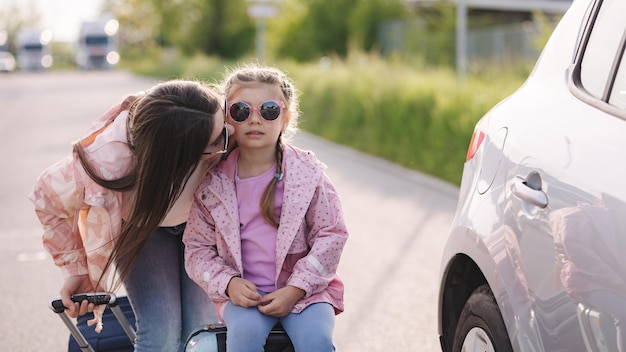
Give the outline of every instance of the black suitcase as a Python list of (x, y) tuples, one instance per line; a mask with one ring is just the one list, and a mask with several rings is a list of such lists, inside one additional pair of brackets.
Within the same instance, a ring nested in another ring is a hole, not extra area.
[(108, 305), (103, 314), (103, 329), (101, 333), (96, 333), (93, 326), (87, 326), (87, 320), (91, 319), (91, 314), (81, 316), (76, 319), (76, 325), (65, 313), (65, 309), (60, 299), (55, 299), (50, 302), (50, 308), (61, 317), (71, 333), (68, 344), (68, 352), (134, 352), (133, 343), (135, 336), (135, 318), (127, 296), (118, 297), (112, 293), (104, 292), (102, 293), (74, 295), (72, 299), (78, 303), (85, 299), (98, 305), (104, 304)]
[[(189, 336), (185, 344), (184, 352), (226, 352), (226, 334), (227, 330), (225, 325), (221, 324), (209, 324), (197, 330)], [(265, 348), (265, 352), (294, 352), (294, 348), (290, 339), (282, 327), (279, 322), (271, 331), (266, 342)]]

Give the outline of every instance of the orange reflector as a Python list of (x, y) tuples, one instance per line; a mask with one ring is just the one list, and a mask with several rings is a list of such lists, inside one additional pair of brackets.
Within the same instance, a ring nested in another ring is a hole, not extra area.
[(467, 153), (466, 157), (466, 161), (468, 161), (473, 158), (483, 141), (485, 136), (483, 132), (476, 130), (475, 130), (472, 136), (470, 144)]

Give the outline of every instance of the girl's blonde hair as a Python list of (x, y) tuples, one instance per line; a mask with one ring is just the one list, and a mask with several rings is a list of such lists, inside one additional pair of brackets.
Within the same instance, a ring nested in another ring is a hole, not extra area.
[(226, 96), (227, 102), (233, 93), (239, 89), (253, 84), (260, 83), (275, 85), (280, 87), (286, 107), (289, 113), (290, 117), (288, 124), (279, 136), (276, 145), (276, 175), (268, 185), (265, 190), (261, 200), (260, 209), (265, 220), (271, 225), (278, 228), (278, 223), (277, 214), (274, 213), (274, 202), (277, 183), (283, 179), (282, 163), (283, 157), (283, 143), (291, 139), (298, 130), (299, 106), (298, 93), (293, 82), (284, 72), (277, 68), (255, 64), (247, 64), (235, 68), (228, 71), (222, 85), (222, 89)]

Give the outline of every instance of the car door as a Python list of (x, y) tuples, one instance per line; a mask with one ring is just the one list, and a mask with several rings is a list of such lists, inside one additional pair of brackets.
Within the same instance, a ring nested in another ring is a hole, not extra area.
[(507, 239), (511, 261), (523, 278), (526, 300), (520, 300), (514, 308), (517, 324), (517, 335), (522, 342), (524, 334), (537, 334), (542, 340), (545, 351), (565, 350), (574, 351), (582, 350), (619, 351), (619, 345), (626, 347), (626, 327), (622, 333), (620, 323), (626, 319), (626, 189), (623, 185), (626, 175), (626, 87), (624, 48), (626, 2), (619, 0), (592, 1), (587, 22), (582, 28), (578, 49), (572, 66), (563, 68), (558, 62), (553, 67), (557, 74), (565, 73), (561, 88), (536, 80), (524, 88), (527, 106), (509, 124), (504, 152), (509, 171), (506, 175), (507, 188), (505, 199), (504, 223), (510, 226), (514, 235)]

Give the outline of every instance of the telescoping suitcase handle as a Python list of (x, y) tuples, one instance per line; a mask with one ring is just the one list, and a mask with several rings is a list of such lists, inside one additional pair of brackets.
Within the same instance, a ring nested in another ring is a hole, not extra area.
[[(110, 292), (98, 292), (94, 293), (75, 294), (71, 297), (72, 301), (79, 303), (85, 300), (96, 305), (108, 305), (111, 310), (128, 336), (132, 343), (134, 343), (136, 336), (134, 329), (125, 316), (121, 308), (119, 307), (116, 295)], [(49, 306), (51, 310), (58, 314), (65, 324), (83, 352), (95, 352), (83, 335), (65, 312), (66, 307), (63, 304), (60, 298), (51, 300)]]

